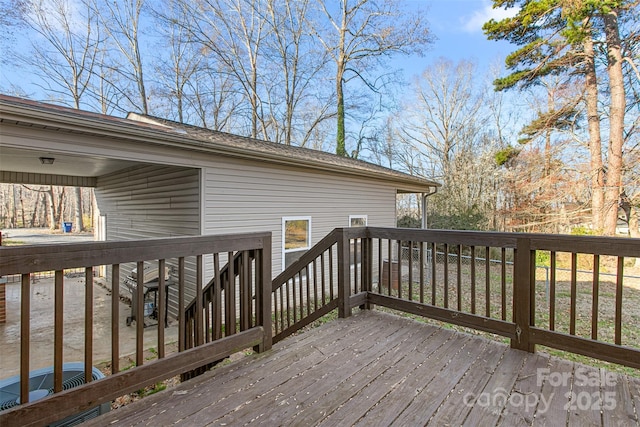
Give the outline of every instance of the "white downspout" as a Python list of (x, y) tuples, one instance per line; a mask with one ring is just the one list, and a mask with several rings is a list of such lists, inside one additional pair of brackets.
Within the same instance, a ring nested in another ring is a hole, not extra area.
[(428, 193), (421, 193), (422, 199), (422, 204), (421, 202), (422, 208), (422, 219), (422, 225), (421, 223), (422, 229), (427, 229), (427, 212), (426, 208), (427, 204), (427, 198), (437, 192), (437, 187), (431, 187), (429, 188), (433, 190)]

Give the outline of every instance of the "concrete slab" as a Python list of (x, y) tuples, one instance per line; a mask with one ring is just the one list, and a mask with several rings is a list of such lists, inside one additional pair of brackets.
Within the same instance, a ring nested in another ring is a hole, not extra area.
[[(31, 287), (31, 299), (30, 370), (53, 366), (54, 335), (53, 331), (54, 315), (54, 293), (53, 278), (35, 279)], [(64, 362), (80, 362), (84, 360), (84, 312), (85, 288), (84, 277), (71, 277), (64, 280), (64, 331), (63, 352)], [(7, 322), (0, 325), (0, 379), (19, 374), (20, 356), (20, 282), (7, 283)], [(98, 284), (94, 284), (94, 309), (93, 348), (94, 366), (111, 360), (111, 292)], [(120, 300), (119, 317), (120, 338), (119, 342), (121, 358), (135, 353), (135, 322), (132, 326), (126, 327), (126, 319), (131, 313), (131, 307)], [(157, 325), (144, 328), (145, 349), (157, 348)], [(173, 320), (165, 330), (165, 343), (177, 342), (178, 336), (177, 321)]]
[(53, 232), (47, 228), (17, 228), (15, 229), (4, 229), (0, 230), (2, 234), (3, 241), (9, 240), (21, 245), (57, 244), (62, 243), (77, 243), (94, 241), (94, 234), (89, 232), (75, 233), (63, 233), (59, 231)]

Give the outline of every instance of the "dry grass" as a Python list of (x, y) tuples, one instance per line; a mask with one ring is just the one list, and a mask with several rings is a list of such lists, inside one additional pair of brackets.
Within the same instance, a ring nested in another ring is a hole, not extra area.
[[(490, 267), (488, 285), (484, 262), (476, 265), (475, 280), (472, 284), (471, 265), (449, 263), (447, 284), (445, 292), (445, 274), (443, 265), (438, 263), (435, 290), (431, 285), (431, 269), (425, 269), (425, 276), (421, 289), (419, 268), (414, 267), (412, 284), (408, 279), (408, 267), (403, 268), (402, 286), (389, 292), (388, 285), (378, 290), (384, 294), (431, 304), (434, 290), (436, 306), (497, 319), (512, 320), (513, 276), (512, 266), (508, 266), (504, 280), (504, 297), (506, 304), (502, 306), (503, 290), (501, 267), (497, 265)], [(616, 290), (615, 278), (603, 276), (594, 293), (593, 273), (577, 273), (575, 293), (576, 298), (575, 335), (587, 339), (592, 338), (592, 322), (595, 314), (597, 321), (596, 339), (600, 341), (613, 344), (615, 340)], [(640, 348), (640, 286), (639, 280), (625, 277), (622, 296), (621, 325), (621, 345), (633, 348)], [(555, 286), (555, 332), (570, 333), (572, 287), (570, 272), (558, 271)], [(552, 287), (548, 279), (548, 270), (539, 267), (536, 272), (535, 313), (536, 326), (550, 330)], [(544, 351), (558, 356), (618, 372), (640, 377), (639, 370), (545, 347)], [(449, 328), (482, 335), (505, 342), (508, 338), (434, 321)], [(580, 270), (592, 269), (593, 263), (589, 264), (587, 259), (578, 264)], [(626, 268), (625, 273), (631, 276), (640, 276), (631, 268)], [(601, 259), (600, 272), (608, 270)], [(597, 310), (593, 311), (594, 301), (597, 301)]]

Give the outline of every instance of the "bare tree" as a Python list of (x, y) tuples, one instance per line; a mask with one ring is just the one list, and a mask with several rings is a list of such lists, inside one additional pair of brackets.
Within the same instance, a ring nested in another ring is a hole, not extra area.
[(326, 112), (319, 116), (305, 130), (300, 121), (300, 112), (306, 99), (310, 97), (311, 93), (327, 63), (326, 53), (309, 33), (308, 28), (311, 24), (309, 15), (312, 11), (310, 5), (313, 0), (288, 1), (268, 0), (266, 6), (268, 14), (267, 24), (269, 28), (268, 35), (265, 39), (265, 49), (273, 65), (273, 77), (279, 84), (271, 86), (277, 100), (270, 98), (268, 105), (275, 135), (271, 140), (291, 145), (295, 137), (299, 145), (305, 145), (307, 137), (320, 122), (327, 119), (326, 108), (320, 110)]
[(429, 171), (434, 178), (445, 181), (450, 175), (456, 153), (471, 150), (478, 142), (476, 138), (480, 124), (479, 113), (482, 103), (478, 93), (473, 86), (475, 67), (472, 63), (463, 61), (455, 65), (449, 60), (440, 59), (433, 65), (427, 68), (414, 84), (415, 98), (407, 112), (408, 121), (406, 123), (404, 137), (407, 141), (420, 146), (429, 162)]
[[(21, 60), (36, 68), (42, 76), (49, 93), (57, 94), (63, 101), (70, 98), (72, 106), (78, 110), (81, 106), (81, 100), (89, 88), (103, 41), (100, 36), (95, 11), (87, 2), (71, 2), (67, 0), (38, 0), (30, 3), (30, 12), (24, 15), (28, 26), (43, 39), (32, 39), (32, 55), (22, 56)], [(79, 214), (75, 215), (76, 230), (83, 231), (81, 188), (75, 188), (75, 211)], [(59, 226), (59, 221), (50, 221), (53, 227)]]
[(189, 32), (192, 41), (201, 45), (202, 52), (210, 58), (210, 65), (215, 61), (218, 65), (216, 69), (233, 77), (235, 82), (240, 88), (249, 106), (249, 136), (254, 137), (265, 134), (266, 123), (262, 120), (263, 116), (260, 88), (262, 83), (259, 70), (262, 53), (262, 45), (266, 32), (266, 13), (263, 3), (257, 0), (204, 0), (196, 4), (186, 0), (181, 2), (182, 16), (190, 18), (183, 22), (183, 29)]
[(142, 49), (140, 43), (141, 31), (140, 33), (141, 14), (146, 0), (126, 0), (114, 2), (100, 2), (93, 0), (95, 9), (99, 13), (102, 25), (116, 51), (109, 59), (112, 71), (120, 77), (109, 83), (118, 90), (123, 98), (127, 100), (129, 104), (145, 115), (149, 113), (148, 93), (145, 80), (145, 69), (142, 58)]
[(369, 70), (379, 70), (383, 59), (398, 54), (422, 53), (432, 39), (422, 12), (403, 13), (399, 2), (392, 0), (379, 2), (371, 0), (340, 0), (336, 8), (329, 2), (320, 1), (320, 6), (324, 11), (329, 23), (330, 28), (326, 31), (318, 26), (316, 30), (323, 44), (336, 66), (335, 81), (337, 116), (336, 153), (343, 156), (347, 155), (345, 140), (345, 84), (355, 78), (371, 90), (378, 91), (384, 79)]
[(203, 68), (206, 60), (199, 50), (196, 44), (190, 42), (189, 33), (182, 24), (186, 21), (187, 17), (183, 16), (184, 10), (177, 1), (167, 1), (160, 5), (161, 10), (152, 10), (152, 14), (158, 25), (159, 31), (162, 37), (158, 46), (159, 51), (168, 51), (168, 58), (159, 57), (154, 71), (158, 81), (158, 94), (168, 105), (168, 117), (174, 117), (180, 122), (185, 122), (188, 111), (188, 99), (190, 82), (199, 69)]
[(24, 14), (25, 22), (35, 34), (31, 41), (31, 52), (27, 55), (18, 55), (19, 60), (34, 70), (42, 79), (41, 87), (49, 94), (54, 96), (61, 102), (70, 104), (75, 108), (80, 108), (82, 98), (90, 84), (98, 53), (102, 43), (96, 16), (92, 8), (84, 1), (74, 2), (67, 0), (34, 0), (29, 3), (29, 13)]
[[(442, 182), (443, 186), (430, 202), (432, 218), (441, 218), (444, 222), (436, 225), (442, 227), (487, 228), (488, 212), (493, 205), (490, 186), (493, 178), (493, 150), (496, 144), (489, 139), (483, 130), (488, 124), (487, 113), (482, 110), (482, 89), (474, 86), (475, 65), (464, 61), (454, 65), (451, 61), (441, 59), (424, 71), (414, 84), (415, 99), (409, 100), (400, 135), (407, 144), (416, 148), (422, 155), (424, 165), (426, 169), (423, 173)], [(463, 219), (470, 223), (466, 227)]]

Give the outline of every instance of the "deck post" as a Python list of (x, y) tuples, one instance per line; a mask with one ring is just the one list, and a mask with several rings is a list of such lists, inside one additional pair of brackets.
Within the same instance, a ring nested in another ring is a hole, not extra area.
[(516, 243), (514, 273), (513, 315), (513, 320), (516, 325), (516, 337), (511, 339), (511, 348), (522, 350), (533, 353), (535, 350), (535, 344), (530, 341), (530, 326), (533, 325), (533, 315), (532, 304), (534, 299), (532, 294), (535, 288), (535, 271), (532, 271), (532, 266), (536, 264), (531, 261), (534, 255), (531, 251), (530, 238), (518, 238)]
[(263, 238), (263, 247), (260, 251), (256, 251), (259, 255), (261, 272), (259, 286), (257, 286), (257, 294), (258, 324), (264, 328), (264, 336), (262, 344), (258, 345), (255, 351), (260, 352), (270, 350), (273, 342), (272, 319), (272, 306), (271, 302), (272, 290), (272, 260), (271, 256), (272, 246), (272, 240), (271, 235)]
[(343, 228), (337, 229), (338, 253), (338, 311), (340, 319), (341, 318), (351, 317), (350, 292), (350, 241)]

